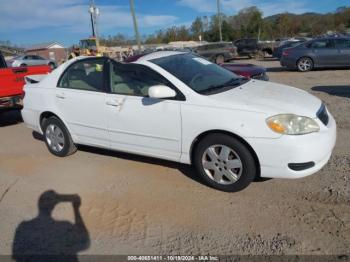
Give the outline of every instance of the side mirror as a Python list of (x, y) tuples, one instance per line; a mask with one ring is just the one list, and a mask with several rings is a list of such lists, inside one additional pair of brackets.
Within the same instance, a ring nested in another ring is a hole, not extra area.
[(149, 88), (148, 93), (149, 97), (152, 98), (162, 99), (163, 98), (171, 98), (176, 96), (176, 92), (174, 90), (167, 86), (163, 85), (157, 85)]

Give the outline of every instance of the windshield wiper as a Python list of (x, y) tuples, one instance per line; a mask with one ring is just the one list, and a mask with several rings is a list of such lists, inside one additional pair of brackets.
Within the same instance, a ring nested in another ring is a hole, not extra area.
[(213, 85), (208, 87), (207, 89), (199, 91), (199, 93), (204, 94), (211, 94), (219, 92), (220, 89), (224, 89), (221, 91), (226, 91), (232, 88), (236, 87), (240, 85), (248, 80), (247, 78), (233, 78), (231, 79), (225, 83), (220, 85)]

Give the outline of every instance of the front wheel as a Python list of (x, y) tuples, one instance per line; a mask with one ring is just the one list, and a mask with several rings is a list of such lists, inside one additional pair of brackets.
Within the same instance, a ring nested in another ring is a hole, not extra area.
[(49, 151), (56, 156), (60, 157), (64, 157), (73, 154), (77, 149), (67, 129), (61, 120), (55, 117), (51, 117), (43, 121), (43, 125), (42, 123), (45, 142)]
[(303, 57), (298, 60), (297, 65), (298, 71), (303, 72), (311, 71), (312, 70), (314, 65), (312, 59), (308, 57)]
[(219, 190), (229, 192), (237, 192), (247, 187), (254, 179), (256, 175), (256, 165), (255, 160), (250, 151), (244, 144), (237, 139), (228, 135), (222, 134), (211, 134), (201, 140), (195, 149), (194, 156), (194, 164), (198, 172), (204, 181), (210, 186)]

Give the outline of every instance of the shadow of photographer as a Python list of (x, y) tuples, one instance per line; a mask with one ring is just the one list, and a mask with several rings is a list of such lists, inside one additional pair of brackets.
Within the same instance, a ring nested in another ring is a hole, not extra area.
[[(39, 197), (38, 204), (39, 212), (38, 216), (31, 220), (21, 222), (17, 228), (14, 239), (13, 244), (12, 256), (14, 260), (22, 262), (41, 261), (67, 261), (69, 262), (78, 261), (78, 252), (88, 249), (90, 245), (89, 233), (80, 214), (79, 208), (81, 204), (81, 200), (79, 195), (64, 195), (58, 194), (54, 191), (50, 190), (45, 192)], [(52, 212), (58, 203), (67, 202), (72, 203), (74, 214), (75, 224), (68, 221), (58, 221), (52, 218)]]

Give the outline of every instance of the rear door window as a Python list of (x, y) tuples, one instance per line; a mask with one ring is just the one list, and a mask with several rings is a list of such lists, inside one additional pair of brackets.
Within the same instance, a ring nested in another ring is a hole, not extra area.
[(85, 60), (75, 63), (68, 68), (63, 75), (59, 81), (58, 87), (71, 89), (86, 90), (88, 91), (103, 92), (105, 91), (104, 84), (104, 67), (105, 59), (92, 59), (90, 60)]
[(322, 40), (317, 40), (310, 43), (309, 47), (312, 48), (317, 49), (334, 48), (334, 44), (332, 40), (326, 39), (320, 39)]
[(350, 48), (350, 39), (336, 39), (335, 42), (336, 48), (337, 48), (344, 49), (342, 48), (346, 49)]
[(33, 56), (33, 59), (38, 60), (45, 60), (45, 59), (39, 56)]

